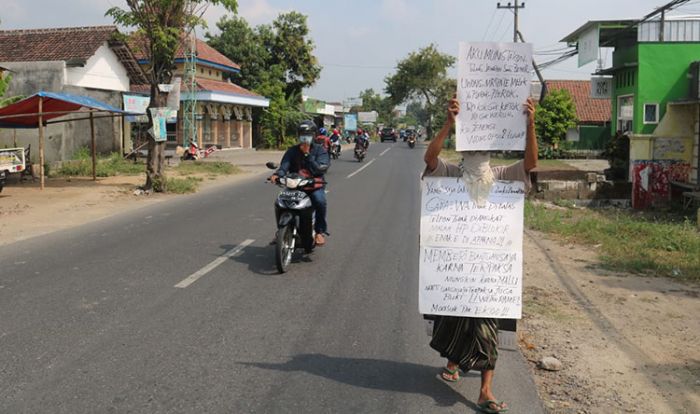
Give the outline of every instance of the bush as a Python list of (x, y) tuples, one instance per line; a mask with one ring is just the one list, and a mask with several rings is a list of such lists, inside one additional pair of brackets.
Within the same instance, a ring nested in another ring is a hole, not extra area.
[(166, 183), (166, 188), (167, 192), (177, 194), (193, 193), (197, 190), (199, 183), (203, 179), (196, 177), (187, 177), (185, 178), (167, 178)]

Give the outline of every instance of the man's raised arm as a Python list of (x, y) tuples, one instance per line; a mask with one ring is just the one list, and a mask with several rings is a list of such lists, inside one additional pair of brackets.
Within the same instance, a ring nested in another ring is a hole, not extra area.
[(535, 105), (533, 99), (529, 97), (525, 105), (525, 111), (527, 115), (527, 127), (526, 142), (524, 160), (524, 168), (526, 173), (528, 173), (533, 169), (537, 167), (538, 161), (538, 146), (535, 129)]
[(460, 109), (458, 100), (454, 98), (449, 101), (447, 118), (445, 123), (438, 133), (432, 140), (429, 145), (424, 156), (424, 159), (428, 172), (434, 171), (438, 165), (438, 157), (444, 144), (444, 140), (448, 136), (458, 114)]

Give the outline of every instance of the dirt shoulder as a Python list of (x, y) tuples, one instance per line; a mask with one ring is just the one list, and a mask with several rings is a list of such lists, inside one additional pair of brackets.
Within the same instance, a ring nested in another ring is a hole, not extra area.
[[(520, 344), (524, 354), (531, 363), (540, 394), (550, 413), (700, 413), (700, 287), (680, 283), (664, 278), (643, 277), (606, 271), (599, 265), (597, 249), (564, 244), (537, 232), (527, 230), (525, 238), (524, 318), (519, 327)], [(537, 368), (535, 363), (546, 356), (554, 356), (563, 363), (562, 371), (548, 371)]]

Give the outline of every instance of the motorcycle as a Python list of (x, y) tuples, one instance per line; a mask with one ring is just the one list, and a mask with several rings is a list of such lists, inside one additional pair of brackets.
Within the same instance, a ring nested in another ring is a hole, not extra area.
[(355, 147), (354, 151), (354, 155), (358, 162), (362, 162), (366, 155), (367, 150), (362, 145), (358, 144)]
[(182, 160), (197, 160), (208, 157), (212, 153), (216, 150), (216, 146), (211, 146), (204, 150), (200, 150), (197, 144), (193, 141), (192, 141), (182, 157)]
[(414, 148), (416, 143), (416, 139), (415, 135), (411, 135), (407, 138), (408, 146), (412, 149)]
[(341, 146), (339, 141), (334, 142), (333, 140), (331, 143), (330, 151), (330, 155), (332, 159), (337, 159), (340, 157), (341, 151)]
[[(314, 185), (319, 184), (319, 178), (306, 177), (293, 173), (284, 177), (280, 177), (275, 184), (284, 189), (278, 194), (275, 204), (275, 212), (277, 220), (277, 230), (275, 242), (275, 262), (279, 273), (285, 273), (296, 250), (302, 248), (307, 255), (312, 252), (315, 246), (315, 237), (314, 226), (315, 218), (314, 209), (310, 197), (304, 190), (312, 189)], [(269, 169), (276, 170), (279, 166), (269, 161), (266, 165)]]

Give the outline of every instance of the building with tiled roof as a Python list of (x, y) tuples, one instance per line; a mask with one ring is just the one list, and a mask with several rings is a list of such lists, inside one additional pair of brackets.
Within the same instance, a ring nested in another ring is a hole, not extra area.
[[(11, 71), (12, 80), (7, 91), (8, 95), (31, 95), (40, 91), (63, 92), (88, 96), (116, 107), (122, 107), (122, 92), (128, 92), (132, 83), (147, 83), (146, 76), (127, 44), (120, 40), (116, 26), (92, 26), (88, 27), (74, 27), (18, 30), (0, 30), (0, 66)], [(77, 150), (90, 143), (89, 129), (73, 122), (50, 126), (47, 133), (51, 137), (46, 149), (46, 160), (53, 161), (70, 159)], [(121, 119), (97, 119), (95, 123), (98, 134), (97, 150), (101, 152), (119, 151), (123, 149), (123, 135)], [(18, 141), (27, 146), (37, 140), (35, 131), (17, 131)], [(14, 132), (0, 129), (0, 145), (14, 141)]]
[(610, 122), (611, 114), (611, 104), (610, 99), (595, 99), (591, 97), (591, 82), (588, 80), (549, 80), (545, 82), (549, 91), (565, 89), (570, 93), (574, 102), (576, 109), (576, 114), (580, 124), (589, 125), (595, 125), (606, 124)]
[[(253, 112), (255, 108), (263, 108), (269, 106), (269, 100), (264, 97), (228, 81), (229, 76), (240, 71), (240, 66), (220, 53), (200, 39), (196, 39), (196, 90), (194, 94), (197, 102), (196, 124), (198, 145), (202, 148), (213, 145), (222, 148), (251, 148), (253, 144)], [(149, 59), (145, 52), (149, 45), (136, 35), (131, 35), (128, 41), (144, 71), (148, 71)], [(185, 138), (182, 133), (184, 129), (182, 123), (183, 116), (182, 108), (178, 114), (178, 121), (168, 125), (168, 139), (171, 146), (184, 144)], [(184, 78), (186, 58), (183, 41), (175, 55), (175, 63), (174, 77)], [(131, 85), (131, 92), (147, 95), (151, 89), (148, 85)], [(189, 99), (190, 93), (182, 86), (181, 100)], [(138, 129), (143, 125), (133, 125)]]
[[(591, 97), (591, 82), (587, 80), (546, 80), (547, 92), (564, 89), (568, 91), (575, 105), (578, 122), (577, 127), (568, 131), (567, 140), (573, 149), (580, 150), (590, 150), (598, 153), (603, 150), (610, 139), (611, 99), (595, 99)], [(542, 89), (539, 82), (533, 82), (531, 96), (538, 100)]]

